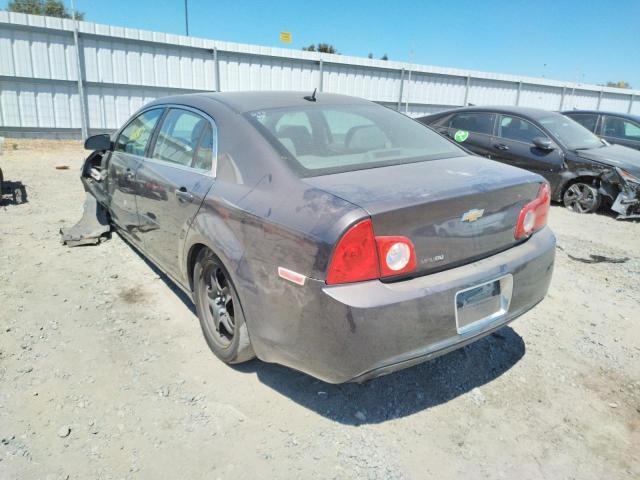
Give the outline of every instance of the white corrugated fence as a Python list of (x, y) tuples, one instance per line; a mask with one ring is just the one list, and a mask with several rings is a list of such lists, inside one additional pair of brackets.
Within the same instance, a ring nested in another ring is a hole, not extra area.
[[(203, 91), (274, 90), (319, 90), (363, 97), (416, 116), (467, 104), (484, 105), (493, 104), (530, 106), (552, 110), (579, 108), (607, 110), (640, 114), (640, 91), (620, 89), (535, 78), (379, 60), (234, 43), (55, 18), (0, 11), (0, 136), (71, 136), (117, 129), (134, 111), (152, 99), (170, 94)], [(73, 34), (77, 25), (77, 40)]]

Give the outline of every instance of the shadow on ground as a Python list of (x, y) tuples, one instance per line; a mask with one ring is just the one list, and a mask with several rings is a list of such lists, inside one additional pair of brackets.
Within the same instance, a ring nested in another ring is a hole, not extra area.
[(338, 385), (328, 384), (307, 375), (279, 365), (266, 363), (257, 360), (233, 367), (238, 371), (256, 374), (260, 381), (299, 404), (329, 419), (348, 425), (374, 424), (408, 416), (420, 411), (445, 403), (493, 380), (507, 371), (521, 359), (525, 352), (525, 345), (521, 337), (510, 326), (463, 348), (426, 363), (360, 384), (353, 383)]
[(195, 307), (190, 297), (179, 287), (161, 270), (153, 263), (140, 251), (116, 230), (120, 239), (122, 239), (140, 259), (144, 261), (146, 264), (165, 284), (182, 302), (194, 315), (197, 315)]

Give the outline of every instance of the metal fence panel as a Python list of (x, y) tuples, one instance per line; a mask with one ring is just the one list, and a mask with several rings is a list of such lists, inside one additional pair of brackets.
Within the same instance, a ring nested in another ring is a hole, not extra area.
[[(321, 91), (364, 97), (413, 116), (419, 116), (466, 104), (485, 105), (491, 104), (531, 106), (550, 110), (584, 108), (640, 113), (640, 90), (626, 90), (545, 79), (432, 66), (234, 43), (55, 18), (12, 13), (0, 10), (0, 133), (46, 135), (57, 132), (79, 134), (80, 129), (95, 131), (116, 129), (135, 111), (146, 103), (160, 96), (198, 91), (278, 90)], [(78, 53), (75, 46), (74, 29), (78, 28)]]

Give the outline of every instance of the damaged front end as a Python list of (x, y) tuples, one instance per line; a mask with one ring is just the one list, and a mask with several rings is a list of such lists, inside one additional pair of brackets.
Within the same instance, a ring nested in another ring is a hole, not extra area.
[(104, 152), (93, 152), (84, 162), (81, 173), (81, 178), (86, 194), (82, 217), (79, 222), (72, 227), (60, 229), (62, 243), (71, 247), (85, 245), (95, 245), (109, 238), (111, 229), (109, 216), (106, 206), (106, 195), (104, 182), (106, 175), (106, 170), (104, 166)]
[(603, 176), (601, 184), (603, 188), (610, 186), (614, 187), (618, 195), (610, 195), (614, 200), (611, 209), (619, 214), (618, 219), (640, 219), (640, 179), (622, 168), (616, 167)]

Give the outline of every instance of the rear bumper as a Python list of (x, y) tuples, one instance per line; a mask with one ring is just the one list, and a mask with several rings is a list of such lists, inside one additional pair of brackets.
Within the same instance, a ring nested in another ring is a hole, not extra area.
[[(547, 227), (522, 244), (488, 258), (457, 268), (396, 283), (373, 281), (329, 287), (322, 281), (310, 280), (302, 287), (292, 285), (285, 288), (290, 291), (280, 297), (283, 301), (270, 306), (270, 318), (279, 320), (272, 323), (267, 336), (251, 337), (258, 356), (264, 360), (281, 363), (310, 374), (328, 382), (362, 381), (414, 365), (468, 344), (500, 328), (532, 308), (544, 298), (550, 283), (555, 257), (555, 237)], [(459, 334), (456, 325), (455, 295), (458, 291), (511, 274), (513, 281), (513, 292), (508, 310), (502, 315), (471, 330)]]

